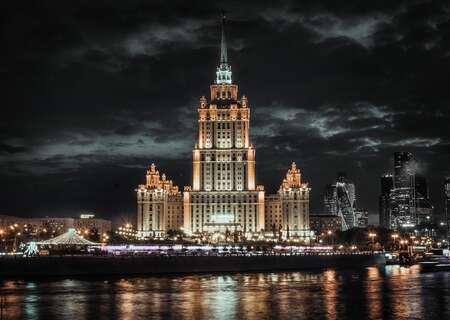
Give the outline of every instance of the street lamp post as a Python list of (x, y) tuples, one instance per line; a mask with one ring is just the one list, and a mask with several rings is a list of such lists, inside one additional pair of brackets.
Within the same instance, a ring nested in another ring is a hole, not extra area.
[(399, 235), (395, 233), (391, 235), (392, 240), (393, 238), (394, 243), (394, 247), (396, 247), (396, 241), (399, 236)]
[(331, 239), (332, 243), (332, 246), (334, 246), (334, 240), (333, 233), (330, 229), (329, 231), (328, 229), (327, 234)]
[(371, 240), (372, 246), (372, 252), (374, 249), (374, 240), (377, 235), (377, 234), (373, 232), (369, 232), (369, 234), (368, 235)]

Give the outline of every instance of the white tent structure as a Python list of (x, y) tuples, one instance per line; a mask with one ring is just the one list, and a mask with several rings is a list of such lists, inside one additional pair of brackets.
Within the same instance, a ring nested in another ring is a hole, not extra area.
[(102, 244), (98, 243), (92, 242), (86, 239), (85, 239), (77, 234), (74, 228), (70, 228), (67, 232), (58, 236), (44, 241), (36, 242), (37, 245), (51, 245), (74, 246), (99, 246)]

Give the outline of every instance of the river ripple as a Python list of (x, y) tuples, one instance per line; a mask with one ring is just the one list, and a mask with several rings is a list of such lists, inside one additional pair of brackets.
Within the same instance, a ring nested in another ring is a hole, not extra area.
[(417, 267), (405, 268), (387, 266), (381, 268), (373, 267), (351, 270), (329, 269), (318, 271), (231, 274), (213, 274), (123, 278), (109, 278), (53, 279), (34, 281), (0, 281), (0, 297), (3, 301), (2, 315), (3, 319), (171, 319), (357, 319), (450, 319), (450, 273), (444, 272), (420, 274)]

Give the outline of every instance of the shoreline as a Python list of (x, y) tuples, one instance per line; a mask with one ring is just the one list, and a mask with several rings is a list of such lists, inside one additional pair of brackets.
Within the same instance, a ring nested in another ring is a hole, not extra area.
[(0, 258), (0, 279), (22, 278), (58, 277), (97, 276), (128, 276), (151, 275), (165, 275), (234, 272), (262, 272), (295, 271), (321, 269), (329, 267), (347, 268), (364, 267), (385, 264), (384, 255), (380, 253), (370, 254), (361, 254), (317, 255), (272, 255), (250, 256), (114, 256), (56, 256), (21, 258)]

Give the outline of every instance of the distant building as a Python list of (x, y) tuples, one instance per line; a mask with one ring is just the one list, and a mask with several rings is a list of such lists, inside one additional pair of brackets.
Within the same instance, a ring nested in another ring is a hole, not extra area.
[(326, 186), (324, 194), (324, 208), (326, 214), (340, 216), (343, 221), (342, 226), (344, 230), (359, 226), (358, 225), (355, 214), (356, 192), (354, 183), (347, 179), (345, 173), (339, 173), (335, 182)]
[(415, 202), (416, 217), (417, 223), (420, 227), (420, 225), (428, 224), (433, 221), (434, 217), (433, 218), (433, 213), (434, 207), (430, 202), (429, 195), (429, 191), (427, 182), (426, 177), (416, 174), (414, 181), (415, 185), (414, 187), (415, 195), (414, 204)]
[(416, 163), (412, 153), (408, 152), (394, 152), (394, 187), (397, 189), (406, 188), (410, 187), (414, 178), (416, 169)]
[(380, 220), (380, 224), (386, 227), (394, 230), (408, 228), (419, 228), (432, 221), (433, 207), (429, 200), (428, 190), (426, 178), (417, 174), (417, 165), (413, 155), (408, 152), (396, 152), (394, 155), (394, 176), (384, 175), (381, 179), (381, 194), (379, 200)]
[(417, 223), (415, 208), (414, 185), (415, 171), (416, 167), (414, 158), (412, 154), (408, 152), (396, 152), (394, 155), (394, 187), (391, 191), (390, 198), (390, 228), (394, 229), (415, 227)]
[(24, 233), (31, 235), (40, 235), (55, 236), (68, 231), (69, 229), (74, 228), (78, 231), (83, 231), (84, 233), (87, 229), (90, 232), (94, 230), (100, 234), (111, 232), (112, 228), (111, 220), (96, 218), (91, 215), (89, 219), (85, 217), (81, 218), (42, 217), (31, 218), (27, 218), (12, 216), (0, 215), (0, 229), (5, 230), (11, 226), (16, 226), (16, 228)]
[(316, 234), (326, 233), (327, 231), (331, 231), (333, 232), (342, 230), (342, 218), (336, 215), (322, 214), (311, 214), (309, 218), (310, 218), (310, 227), (312, 231), (316, 232)]
[(364, 209), (355, 209), (355, 215), (356, 223), (356, 227), (361, 228), (366, 228), (368, 225), (368, 211)]
[(379, 221), (380, 225), (386, 228), (390, 228), (390, 194), (393, 188), (394, 182), (392, 174), (385, 174), (381, 177), (380, 184), (379, 209)]
[(338, 215), (338, 200), (336, 184), (327, 184), (325, 187), (323, 200), (324, 202), (324, 211), (326, 214), (333, 215)]
[(110, 233), (112, 230), (112, 224), (110, 220), (103, 219), (99, 218), (94, 218), (96, 217), (92, 214), (88, 215), (81, 215), (80, 218), (73, 218), (73, 227), (77, 230), (81, 231), (82, 230), (94, 230), (101, 236)]
[(447, 228), (446, 227), (447, 236), (450, 236), (449, 230), (450, 230), (450, 183), (450, 176), (446, 178), (444, 184), (444, 207), (445, 221)]

